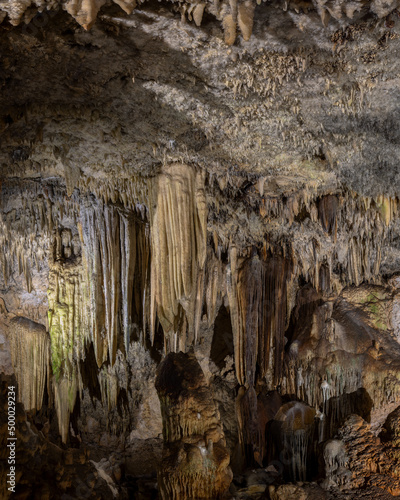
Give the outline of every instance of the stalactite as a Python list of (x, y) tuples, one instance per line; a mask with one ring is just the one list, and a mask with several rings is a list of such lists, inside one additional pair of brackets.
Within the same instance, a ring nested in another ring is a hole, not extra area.
[(49, 330), (51, 342), (51, 363), (54, 379), (55, 404), (59, 423), (59, 430), (64, 443), (67, 439), (69, 426), (69, 416), (74, 407), (78, 389), (82, 388), (79, 366), (79, 362), (85, 358), (85, 345), (89, 338), (89, 326), (87, 320), (86, 306), (88, 302), (88, 292), (82, 270), (73, 266), (71, 268), (55, 261), (50, 273), (48, 294), (49, 306)]
[(228, 279), (228, 292), (234, 336), (235, 356), (235, 364), (238, 381), (243, 385), (253, 386), (255, 382), (256, 365), (258, 364), (260, 377), (268, 382), (273, 389), (280, 380), (283, 360), (284, 336), (287, 320), (287, 282), (292, 278), (292, 267), (290, 261), (282, 257), (269, 257), (264, 263), (257, 256), (245, 261), (237, 272), (231, 250), (231, 267)]
[(221, 260), (217, 258), (213, 250), (209, 246), (207, 252), (207, 263), (205, 273), (205, 300), (207, 308), (207, 318), (208, 326), (210, 327), (214, 324), (218, 311), (217, 305), (222, 299), (226, 291), (224, 269)]
[(318, 207), (319, 217), (321, 221), (324, 230), (330, 234), (334, 234), (336, 239), (337, 227), (337, 223), (336, 214), (338, 207), (338, 200), (336, 196), (330, 195), (326, 195), (328, 196), (323, 196), (319, 202)]
[(243, 342), (242, 341), (243, 337), (241, 327), (239, 315), (238, 296), (238, 263), (237, 248), (232, 244), (229, 248), (229, 264), (227, 268), (227, 290), (233, 335), (235, 367), (236, 376), (240, 385), (244, 386), (246, 378), (245, 375), (244, 359), (242, 347)]
[(307, 465), (308, 451), (310, 440), (313, 434), (314, 426), (314, 419), (316, 413), (314, 409), (300, 402), (290, 402), (282, 406), (275, 417), (275, 428), (279, 430), (279, 441), (275, 440), (277, 444), (278, 450), (283, 450), (284, 456), (289, 462), (288, 470), (290, 479), (296, 481), (305, 481), (307, 478)]
[(242, 34), (244, 40), (247, 41), (250, 39), (252, 33), (255, 4), (252, 1), (248, 0), (239, 4), (238, 9), (238, 24)]
[(123, 335), (125, 349), (127, 353), (134, 323), (139, 324), (145, 329), (149, 321), (148, 304), (149, 256), (149, 235), (145, 223), (128, 211), (99, 203), (81, 210), (82, 237), (90, 300), (89, 310), (91, 339), (95, 348), (97, 362), (99, 368), (109, 355), (112, 365), (115, 360), (119, 334)]
[(185, 350), (186, 332), (197, 336), (198, 316), (201, 312), (201, 305), (203, 297), (204, 269), (206, 254), (206, 228), (207, 212), (204, 191), (204, 175), (185, 165), (176, 164), (164, 169), (163, 173), (153, 183), (153, 211), (151, 215), (151, 230), (152, 252), (151, 281), (152, 306), (151, 321), (152, 338), (154, 338), (155, 308), (167, 339), (167, 344), (172, 350), (177, 346), (173, 339), (176, 334), (179, 348)]
[(46, 382), (49, 383), (49, 337), (44, 326), (35, 323), (26, 318), (20, 317), (11, 319), (8, 337), (10, 344), (12, 362), (17, 380), (18, 384), (18, 398), (23, 404), (26, 411), (33, 410), (40, 410), (42, 406)]
[(122, 303), (122, 321), (124, 333), (124, 341), (126, 354), (129, 350), (129, 344), (132, 331), (132, 313), (131, 308), (134, 285), (134, 280), (136, 260), (136, 244), (135, 240), (136, 234), (134, 225), (132, 219), (122, 216), (121, 221), (120, 241), (121, 251), (121, 281)]
[(105, 305), (104, 291), (102, 281), (103, 275), (101, 265), (102, 267), (100, 244), (96, 229), (95, 210), (89, 209), (82, 212), (82, 222), (81, 229), (84, 252), (83, 251), (84, 265), (87, 270), (87, 275), (86, 280), (89, 286), (88, 311), (87, 310), (90, 332), (98, 367), (100, 367), (107, 358), (108, 350), (107, 338), (104, 334), (105, 324), (105, 317), (104, 313)]
[(65, 5), (67, 12), (75, 18), (78, 23), (86, 29), (90, 28), (94, 22), (101, 7), (105, 2), (105, 0), (68, 0)]
[(118, 215), (114, 207), (106, 205), (102, 211), (101, 217), (97, 212), (96, 222), (98, 234), (100, 238), (100, 253), (102, 265), (104, 294), (105, 316), (105, 329), (107, 337), (109, 356), (113, 364), (116, 356), (117, 342), (119, 331), (118, 312), (120, 296), (119, 278), (121, 274), (120, 245)]
[(58, 421), (59, 430), (63, 443), (67, 442), (69, 430), (70, 415), (75, 407), (78, 389), (80, 382), (77, 375), (73, 374), (70, 378), (63, 377), (54, 383), (54, 400)]
[(264, 433), (260, 426), (258, 418), (258, 404), (256, 391), (252, 386), (246, 389), (243, 386), (239, 389), (236, 401), (236, 415), (238, 424), (239, 438), (239, 442), (241, 446), (242, 457), (246, 457), (250, 447), (251, 454), (248, 458), (250, 462), (254, 460), (258, 462), (261, 467), (262, 465), (264, 443), (262, 441), (262, 437)]
[[(243, 354), (243, 361), (245, 377), (245, 383), (249, 386), (253, 387), (255, 383), (257, 357), (259, 352), (259, 342), (265, 342), (269, 348), (270, 342), (270, 336), (271, 332), (266, 330), (264, 309), (267, 305), (265, 302), (266, 298), (263, 294), (264, 290), (265, 271), (265, 267), (258, 257), (255, 256), (245, 263), (239, 274), (238, 303), (238, 308), (240, 312), (240, 323), (241, 327), (240, 350)], [(264, 337), (265, 333), (267, 336), (266, 340)]]
[(118, 388), (118, 378), (114, 368), (109, 365), (107, 366), (103, 365), (99, 372), (99, 375), (98, 375), (100, 387), (103, 406), (108, 408), (109, 411), (117, 406)]

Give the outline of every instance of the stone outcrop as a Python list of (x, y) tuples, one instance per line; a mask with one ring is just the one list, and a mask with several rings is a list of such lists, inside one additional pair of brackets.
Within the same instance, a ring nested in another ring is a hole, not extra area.
[[(370, 425), (357, 415), (350, 415), (338, 432), (338, 439), (329, 441), (325, 444), (324, 449), (325, 472), (327, 477), (325, 487), (329, 489), (336, 487), (344, 491), (362, 489), (373, 486), (381, 489), (394, 496), (398, 496), (400, 492), (399, 473), (399, 462), (400, 456), (395, 441), (389, 444), (381, 442), (380, 438), (374, 435), (370, 430)], [(394, 420), (393, 412), (388, 418), (385, 428), (389, 428)]]

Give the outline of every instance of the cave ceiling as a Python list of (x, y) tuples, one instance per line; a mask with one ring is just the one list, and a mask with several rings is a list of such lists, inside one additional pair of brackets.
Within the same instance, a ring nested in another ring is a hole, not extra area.
[[(399, 191), (399, 105), (399, 18), (394, 5), (356, 2), (319, 5), (271, 2), (255, 5), (251, 36), (243, 25), (245, 4), (220, 5), (206, 4), (201, 24), (193, 13), (199, 4), (149, 2), (139, 5), (129, 15), (117, 5), (101, 2), (66, 2), (60, 7), (57, 2), (2, 1), (0, 12), (8, 13), (0, 27), (0, 132), (0, 177), (65, 178), (69, 189), (86, 187), (91, 181), (115, 184), (136, 175), (143, 177), (154, 176), (164, 164), (176, 161), (191, 164), (205, 171), (222, 188), (241, 189), (242, 198), (251, 198), (259, 188), (280, 196), (304, 188), (332, 191), (341, 186), (366, 196), (397, 195)], [(225, 18), (232, 11), (238, 25), (237, 33), (230, 40)], [(94, 19), (84, 21), (82, 12)]]

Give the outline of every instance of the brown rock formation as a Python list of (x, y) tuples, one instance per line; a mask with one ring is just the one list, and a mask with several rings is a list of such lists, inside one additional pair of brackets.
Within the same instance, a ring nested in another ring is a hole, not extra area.
[(11, 320), (8, 333), (12, 362), (19, 387), (18, 396), (19, 401), (23, 403), (24, 407), (27, 411), (32, 410), (40, 410), (42, 406), (46, 385), (49, 389), (49, 379), (50, 375), (49, 364), (49, 348), (50, 346), (49, 337), (44, 327), (25, 318), (20, 317), (16, 317)]
[[(357, 415), (350, 415), (338, 432), (339, 440), (328, 441), (324, 448), (324, 456), (327, 479), (326, 488), (338, 486), (342, 490), (354, 490), (373, 486), (381, 489), (396, 497), (400, 494), (399, 467), (399, 452), (395, 441), (383, 444), (370, 430), (370, 425)], [(388, 418), (384, 428), (388, 429), (392, 427), (397, 412), (393, 412)]]
[(164, 451), (158, 475), (161, 498), (166, 500), (213, 499), (225, 499), (232, 477), (229, 465), (230, 458), (226, 446), (219, 413), (200, 366), (193, 353), (185, 354), (181, 352), (169, 354), (158, 368), (156, 387), (160, 400), (163, 419)]

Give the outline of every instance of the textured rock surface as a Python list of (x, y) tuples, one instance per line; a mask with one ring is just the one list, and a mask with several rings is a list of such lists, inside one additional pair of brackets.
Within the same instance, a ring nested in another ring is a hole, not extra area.
[[(388, 446), (382, 443), (380, 439), (371, 433), (369, 424), (359, 416), (350, 415), (338, 432), (339, 440), (329, 442), (325, 445), (324, 454), (325, 464), (328, 484), (328, 488), (339, 487), (343, 490), (364, 489), (368, 486), (375, 486), (394, 496), (400, 495), (399, 472), (399, 456), (398, 449), (395, 443)], [(393, 423), (394, 416), (393, 412), (387, 421), (387, 428)]]

